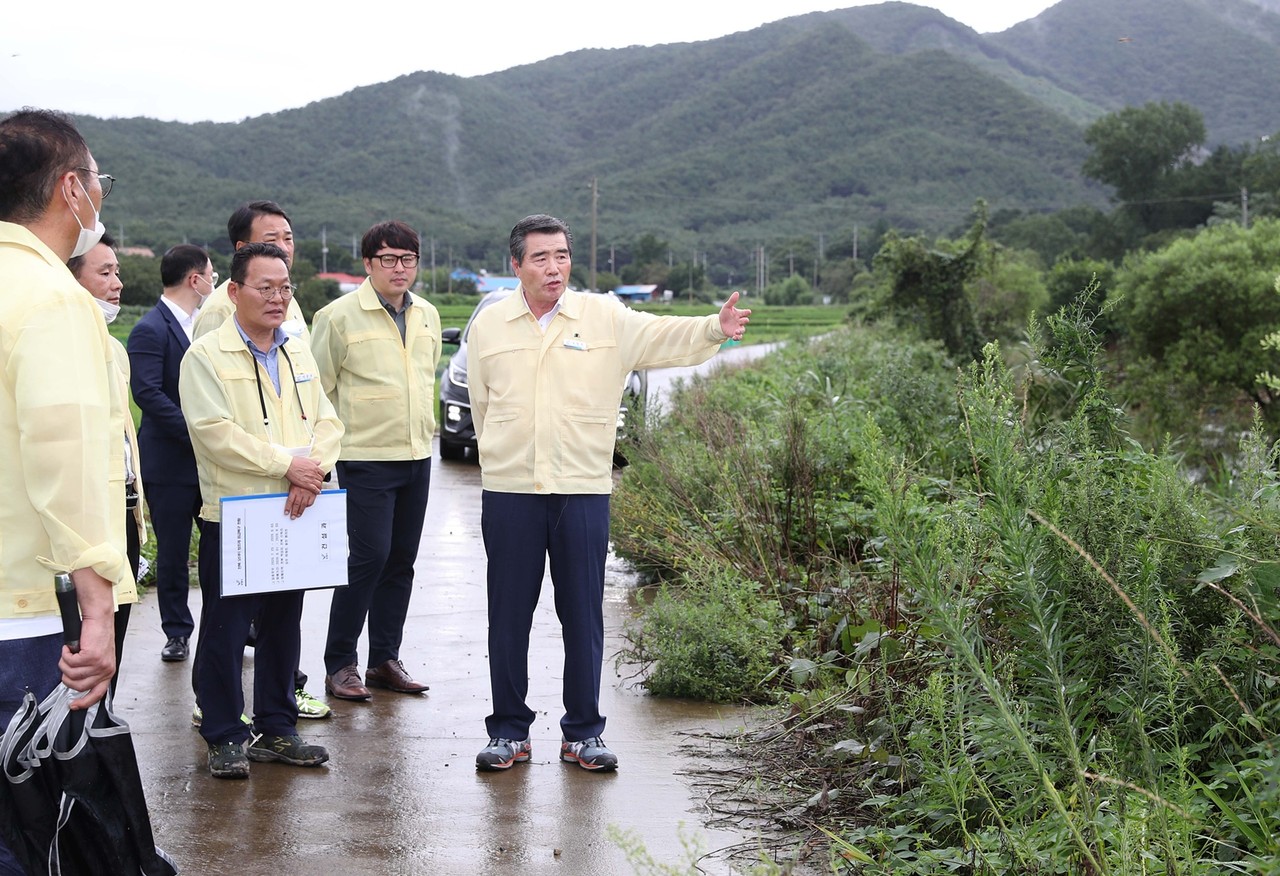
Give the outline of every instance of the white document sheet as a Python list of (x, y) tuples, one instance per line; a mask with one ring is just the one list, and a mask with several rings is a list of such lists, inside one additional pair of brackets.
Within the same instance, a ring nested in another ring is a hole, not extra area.
[(340, 489), (320, 492), (312, 506), (295, 520), (283, 513), (287, 493), (221, 498), (221, 596), (227, 597), (283, 591), (330, 588), (347, 585), (348, 557), (346, 491)]

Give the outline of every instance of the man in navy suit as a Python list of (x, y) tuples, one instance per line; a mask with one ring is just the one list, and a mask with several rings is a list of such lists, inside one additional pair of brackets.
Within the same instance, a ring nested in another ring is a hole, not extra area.
[(205, 249), (182, 243), (165, 252), (161, 262), (161, 278), (164, 288), (161, 300), (136, 323), (128, 338), (132, 394), (142, 414), (138, 437), (143, 479), (157, 545), (156, 583), (163, 630), (167, 639), (160, 656), (166, 663), (187, 660), (194, 623), (188, 604), (189, 584), (188, 562), (193, 523), (198, 519), (201, 501), (195, 458), (180, 404), (178, 386), (180, 363), (191, 341), (195, 318), (201, 304), (219, 282)]

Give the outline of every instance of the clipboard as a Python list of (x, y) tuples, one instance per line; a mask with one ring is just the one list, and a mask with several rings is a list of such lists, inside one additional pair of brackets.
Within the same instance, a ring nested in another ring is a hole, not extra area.
[(287, 493), (229, 497), (220, 499), (221, 527), (221, 567), (220, 596), (229, 597), (288, 591), (335, 588), (348, 585), (348, 556), (346, 490), (323, 490), (300, 517), (293, 520), (283, 513)]

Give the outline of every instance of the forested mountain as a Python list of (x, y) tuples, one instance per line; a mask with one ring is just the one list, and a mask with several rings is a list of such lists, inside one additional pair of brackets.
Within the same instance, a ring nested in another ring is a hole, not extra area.
[(301, 236), (318, 237), (322, 225), (340, 247), (374, 221), (394, 215), (412, 222), (460, 261), (500, 266), (505, 233), (515, 219), (531, 211), (554, 212), (587, 231), (593, 177), (599, 182), (599, 225), (603, 247), (652, 233), (682, 249), (741, 254), (760, 243), (822, 234), (833, 242), (876, 223), (943, 232), (963, 222), (977, 197), (1000, 209), (1046, 212), (1082, 203), (1104, 205), (1106, 192), (1082, 178), (1084, 125), (1113, 108), (1158, 99), (1183, 100), (1202, 110), (1214, 141), (1236, 142), (1280, 129), (1272, 87), (1280, 80), (1280, 17), (1262, 0), (1066, 0), (1004, 33), (983, 36), (933, 10), (899, 2), (793, 17), (753, 30), (699, 43), (578, 52), (471, 79), (424, 71), (295, 109), (232, 123), (165, 123), (147, 119), (80, 119), (100, 164), (121, 179), (104, 219), (130, 241), (164, 246), (181, 239), (225, 247), (224, 219), (239, 201), (265, 195), (286, 204)]
[(1276, 98), (1280, 74), (1280, 5), (1273, 0), (1064, 0), (1035, 18), (986, 39), (993, 45), (1035, 67), (1045, 79), (1109, 111), (1154, 100), (1181, 101), (1198, 108), (1205, 117), (1211, 144), (1236, 145), (1280, 132), (1280, 99)]

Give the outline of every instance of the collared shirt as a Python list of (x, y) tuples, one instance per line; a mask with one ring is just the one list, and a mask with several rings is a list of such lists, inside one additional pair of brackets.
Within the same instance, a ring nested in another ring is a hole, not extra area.
[[(559, 313), (563, 296), (556, 301), (552, 308), (548, 312), (537, 318), (538, 324), (541, 330), (545, 333), (555, 316)], [(526, 307), (528, 306), (527, 298), (525, 299)]]
[(185, 333), (189, 341), (194, 339), (194, 326), (202, 310), (198, 307), (189, 314), (178, 305), (167, 297), (162, 295), (160, 299), (170, 310)]
[(237, 318), (232, 317), (237, 331), (256, 361), (264, 368), (269, 376), (276, 393), (280, 394), (281, 389), (279, 371), (278, 349), (288, 340), (288, 336), (279, 326), (275, 329), (271, 346), (267, 351), (260, 350), (248, 336), (240, 325)]
[(378, 298), (383, 307), (392, 318), (395, 323), (401, 337), (402, 343), (405, 343), (406, 333), (406, 323), (405, 312), (412, 304), (412, 296), (407, 293), (404, 296), (402, 305), (398, 310), (384, 297), (375, 289)]

